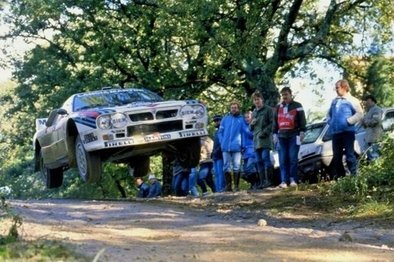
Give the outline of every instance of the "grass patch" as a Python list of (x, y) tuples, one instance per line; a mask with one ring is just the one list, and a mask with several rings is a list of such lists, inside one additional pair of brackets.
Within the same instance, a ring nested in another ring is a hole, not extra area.
[(74, 261), (79, 262), (91, 261), (91, 259), (76, 254), (58, 242), (50, 241), (29, 242), (21, 241), (0, 245), (0, 261), (16, 261), (14, 260), (22, 261)]
[(389, 202), (381, 202), (373, 200), (361, 201), (354, 199), (345, 198), (338, 194), (330, 194), (329, 190), (334, 182), (322, 183), (311, 185), (300, 185), (296, 188), (288, 188), (274, 195), (265, 203), (264, 207), (270, 215), (277, 216), (285, 213), (294, 215), (296, 217), (308, 217), (308, 219), (319, 219), (340, 221), (351, 220), (367, 220), (371, 222), (384, 225), (391, 222), (392, 217), (394, 217), (394, 205)]

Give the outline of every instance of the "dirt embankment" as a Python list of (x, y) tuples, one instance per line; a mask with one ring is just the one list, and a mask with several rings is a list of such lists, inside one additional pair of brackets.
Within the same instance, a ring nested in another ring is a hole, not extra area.
[[(216, 194), (202, 199), (180, 198), (166, 198), (155, 200), (105, 201), (89, 201), (56, 199), (40, 200), (13, 200), (9, 203), (23, 219), (21, 231), (22, 237), (27, 240), (46, 239), (62, 241), (80, 253), (92, 258), (99, 254), (99, 261), (235, 261), (394, 261), (394, 227), (383, 228), (364, 222), (345, 221), (339, 222), (322, 219), (314, 219), (314, 214), (295, 215), (290, 212), (283, 212), (273, 215), (263, 208), (274, 192), (265, 192), (253, 193), (241, 192), (229, 194)], [(7, 227), (6, 222), (0, 228), (2, 234)]]

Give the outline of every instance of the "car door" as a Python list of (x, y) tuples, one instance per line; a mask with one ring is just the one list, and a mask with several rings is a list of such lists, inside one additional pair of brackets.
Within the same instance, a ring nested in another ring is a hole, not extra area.
[(67, 158), (66, 135), (66, 124), (67, 112), (62, 109), (54, 109), (50, 114), (47, 121), (45, 129), (43, 130), (39, 139), (41, 147), (42, 156), (44, 161), (44, 165), (53, 168), (57, 167), (62, 165), (63, 161)]

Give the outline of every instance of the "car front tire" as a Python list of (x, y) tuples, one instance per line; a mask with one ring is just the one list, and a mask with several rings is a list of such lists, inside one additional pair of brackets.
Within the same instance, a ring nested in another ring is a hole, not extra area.
[(79, 135), (78, 135), (75, 142), (75, 154), (77, 165), (78, 170), (81, 177), (85, 182), (92, 183), (96, 182), (100, 179), (102, 172), (102, 165), (100, 157), (97, 153), (91, 152), (87, 152)]

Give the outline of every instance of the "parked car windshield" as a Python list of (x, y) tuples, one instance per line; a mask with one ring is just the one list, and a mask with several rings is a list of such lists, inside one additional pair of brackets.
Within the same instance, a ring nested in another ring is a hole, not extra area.
[(314, 124), (311, 124), (306, 127), (305, 135), (304, 137), (303, 144), (305, 144), (314, 143), (320, 135), (324, 128), (326, 124), (327, 123), (318, 123)]
[(388, 111), (385, 115), (385, 116), (382, 123), (383, 128), (385, 131), (389, 131), (393, 129), (394, 125), (394, 111)]
[(148, 90), (144, 89), (127, 89), (123, 90), (106, 90), (99, 92), (95, 92), (79, 94), (74, 97), (73, 107), (73, 111), (77, 111), (100, 107), (109, 107), (127, 105), (127, 104), (143, 102), (156, 102), (163, 101), (163, 98), (156, 94)]

